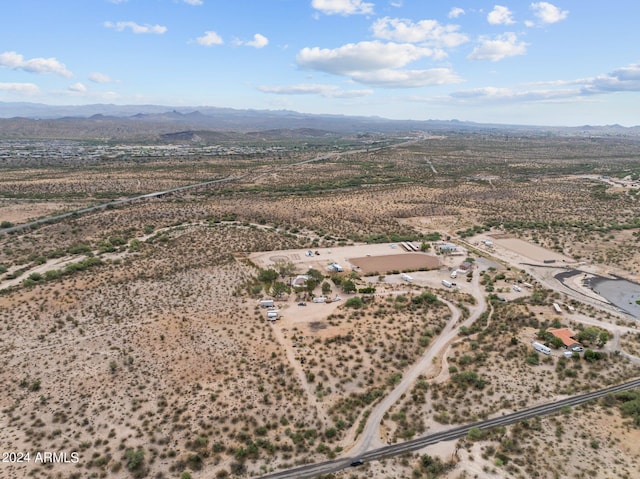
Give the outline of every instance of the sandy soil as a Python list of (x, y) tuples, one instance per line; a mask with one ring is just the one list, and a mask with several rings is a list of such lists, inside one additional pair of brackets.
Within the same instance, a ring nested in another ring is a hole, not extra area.
[(435, 269), (439, 267), (440, 263), (437, 257), (425, 254), (417, 253), (410, 253), (403, 255), (390, 255), (352, 258), (348, 259), (350, 263), (358, 267), (358, 271), (368, 275), (376, 273), (385, 274), (392, 271), (410, 271)]
[(16, 200), (11, 202), (5, 201), (0, 201), (0, 221), (8, 221), (14, 224), (25, 223), (43, 217), (52, 215), (64, 211), (68, 211), (72, 209), (79, 209), (88, 205), (88, 203), (79, 202), (71, 204), (67, 202), (44, 202), (18, 201)]
[(516, 238), (508, 238), (496, 237), (499, 235), (488, 235), (494, 243), (520, 255), (537, 262), (543, 262), (546, 260), (565, 263), (574, 263), (576, 261), (566, 256), (520, 239)]
[[(257, 266), (264, 268), (273, 267), (277, 262), (286, 261), (292, 262), (297, 266), (299, 272), (304, 272), (310, 268), (314, 268), (326, 274), (328, 265), (336, 262), (343, 267), (345, 271), (358, 270), (350, 263), (349, 258), (355, 258), (368, 255), (374, 256), (399, 255), (414, 256), (416, 253), (408, 253), (396, 244), (392, 243), (382, 244), (361, 244), (357, 245), (331, 248), (323, 248), (287, 250), (272, 252), (253, 253), (248, 256)], [(307, 255), (310, 250), (312, 255)]]

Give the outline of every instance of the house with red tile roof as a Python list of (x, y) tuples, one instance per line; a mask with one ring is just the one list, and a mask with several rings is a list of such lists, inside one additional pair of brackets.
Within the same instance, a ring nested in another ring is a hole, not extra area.
[(566, 349), (571, 349), (582, 345), (574, 339), (574, 333), (570, 330), (566, 328), (560, 328), (558, 329), (548, 329), (547, 332), (551, 333), (555, 337), (561, 339)]

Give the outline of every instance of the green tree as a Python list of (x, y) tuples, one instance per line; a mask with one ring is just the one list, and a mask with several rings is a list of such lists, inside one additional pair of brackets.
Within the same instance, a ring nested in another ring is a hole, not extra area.
[(562, 347), (563, 347), (564, 343), (559, 337), (554, 336), (551, 340), (551, 344), (554, 348), (558, 349)]
[(290, 261), (279, 261), (275, 263), (275, 265), (279, 272), (280, 276), (284, 278), (288, 276), (292, 276), (295, 273), (296, 267), (294, 263)]
[(607, 343), (609, 339), (609, 335), (608, 331), (604, 330), (601, 330), (598, 337), (598, 346), (601, 347), (605, 345)]
[(412, 303), (418, 305), (435, 305), (440, 303), (437, 297), (433, 292), (425, 291), (419, 295), (412, 298)]
[(272, 295), (276, 297), (281, 297), (284, 293), (288, 294), (291, 292), (291, 288), (285, 283), (284, 282), (276, 281), (273, 286), (271, 292), (272, 290)]
[(317, 285), (317, 283), (314, 279), (310, 278), (306, 281), (305, 285), (305, 289), (306, 289), (308, 293), (312, 294), (315, 289)]
[(323, 281), (324, 277), (324, 276), (321, 272), (316, 269), (312, 268), (310, 268), (306, 273), (306, 275), (313, 279), (317, 284), (319, 284)]
[(357, 296), (350, 298), (345, 302), (345, 306), (350, 307), (356, 309), (362, 308), (364, 304), (362, 300), (363, 299), (358, 296)]
[(468, 432), (468, 433), (467, 437), (472, 441), (478, 441), (483, 439), (487, 435), (484, 431), (477, 427), (472, 427)]
[(144, 468), (144, 450), (140, 448), (136, 450), (132, 449), (127, 449), (125, 455), (127, 459), (127, 468), (134, 473), (134, 477), (142, 477), (145, 475)]
[(602, 353), (588, 349), (587, 348), (584, 352), (584, 359), (588, 362), (592, 363), (601, 359), (604, 357)]
[(581, 342), (593, 343), (597, 341), (600, 331), (599, 328), (594, 327), (590, 326), (587, 326), (576, 335), (576, 339)]
[(141, 243), (140, 240), (136, 239), (132, 239), (130, 243), (129, 244), (129, 251), (132, 252), (139, 252), (141, 247)]
[(354, 282), (350, 280), (346, 280), (342, 282), (342, 288), (345, 293), (352, 293), (357, 291), (356, 286)]
[(49, 281), (57, 279), (61, 277), (63, 273), (59, 270), (49, 270), (45, 272), (44, 276), (47, 281)]
[(264, 283), (271, 282), (275, 281), (276, 280), (278, 276), (278, 272), (276, 270), (272, 269), (260, 269), (258, 273), (258, 280)]
[(322, 284), (321, 289), (322, 287), (322, 292), (324, 295), (328, 295), (332, 290), (331, 285), (326, 281), (325, 280)]

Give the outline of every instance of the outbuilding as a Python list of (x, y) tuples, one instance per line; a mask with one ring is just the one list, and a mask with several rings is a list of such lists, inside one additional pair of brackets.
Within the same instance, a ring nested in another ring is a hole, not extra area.
[(472, 267), (472, 263), (467, 261), (464, 262), (459, 265), (458, 270), (458, 271), (462, 272), (466, 272), (470, 271)]

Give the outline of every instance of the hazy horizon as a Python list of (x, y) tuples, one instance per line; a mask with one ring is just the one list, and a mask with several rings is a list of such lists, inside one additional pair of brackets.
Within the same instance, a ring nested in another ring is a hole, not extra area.
[(0, 101), (41, 103), (54, 106), (103, 104), (126, 105), (157, 105), (266, 110), (290, 110), (307, 114), (374, 116), (395, 120), (453, 120), (500, 124), (569, 126), (618, 124), (629, 127), (640, 124), (637, 106), (640, 92), (640, 63), (630, 46), (640, 39), (635, 23), (640, 6), (628, 1), (604, 5), (598, 2), (480, 2), (468, 0), (432, 5), (416, 0), (369, 1), (361, 0), (283, 0), (216, 3), (211, 0), (157, 0), (152, 4), (131, 0), (93, 0), (89, 9), (83, 0), (63, 0), (54, 3), (26, 0), (5, 5), (0, 23)]

